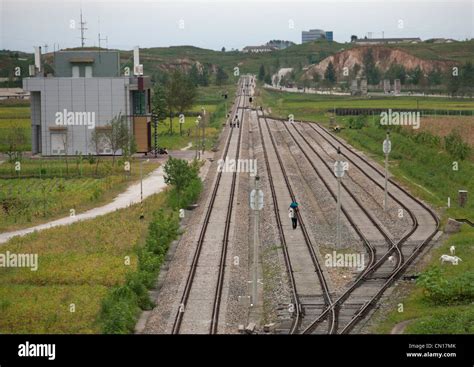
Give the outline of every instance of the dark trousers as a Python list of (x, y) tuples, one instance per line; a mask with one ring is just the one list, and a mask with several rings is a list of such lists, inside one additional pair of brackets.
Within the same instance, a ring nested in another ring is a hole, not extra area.
[(292, 223), (293, 229), (296, 229), (297, 227), (297, 218), (295, 217), (290, 219), (292, 220)]

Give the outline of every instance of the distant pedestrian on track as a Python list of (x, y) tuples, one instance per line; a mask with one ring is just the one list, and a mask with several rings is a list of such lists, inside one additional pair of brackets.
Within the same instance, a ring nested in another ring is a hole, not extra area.
[(290, 206), (288, 209), (288, 216), (289, 216), (291, 220), (291, 224), (293, 225), (293, 229), (297, 229), (295, 228), (298, 227), (298, 218), (296, 214), (297, 207), (292, 207), (290, 204)]

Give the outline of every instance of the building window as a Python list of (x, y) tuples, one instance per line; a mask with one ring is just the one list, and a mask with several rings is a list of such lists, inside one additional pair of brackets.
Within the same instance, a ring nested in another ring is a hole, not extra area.
[(80, 71), (79, 66), (75, 65), (76, 66), (72, 66), (72, 77), (76, 78), (80, 77)]
[(146, 113), (145, 92), (146, 91), (133, 91), (133, 114), (136, 115), (142, 115)]

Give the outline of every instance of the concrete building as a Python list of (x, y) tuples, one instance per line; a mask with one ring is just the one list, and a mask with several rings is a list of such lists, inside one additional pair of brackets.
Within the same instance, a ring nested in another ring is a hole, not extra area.
[(302, 31), (302, 43), (310, 42), (322, 39), (325, 39), (327, 33), (323, 30), (317, 29), (312, 29), (308, 31)]
[(273, 46), (267, 45), (263, 45), (261, 46), (247, 46), (242, 49), (242, 52), (245, 53), (262, 53), (271, 52), (277, 50), (278, 48)]
[(421, 38), (365, 38), (361, 39), (356, 39), (352, 42), (359, 45), (367, 45), (388, 44), (409, 43), (417, 43), (421, 42)]
[[(134, 68), (139, 73), (120, 67), (120, 56), (118, 51), (61, 51), (54, 54), (54, 76), (46, 76), (41, 71), (41, 54), (36, 59), (36, 70), (23, 80), (23, 89), (31, 95), (32, 153), (46, 156), (57, 155), (94, 154), (114, 154), (106, 139), (102, 139), (99, 147), (94, 146), (91, 137), (94, 130), (105, 135), (110, 129), (108, 123), (115, 117), (121, 115), (125, 120), (136, 141), (138, 152), (149, 152), (151, 148), (150, 105), (150, 91), (151, 85), (149, 77), (140, 75), (140, 66)], [(119, 150), (116, 154), (122, 154)]]
[(333, 40), (333, 31), (326, 31), (325, 33), (325, 37), (328, 42), (332, 42)]

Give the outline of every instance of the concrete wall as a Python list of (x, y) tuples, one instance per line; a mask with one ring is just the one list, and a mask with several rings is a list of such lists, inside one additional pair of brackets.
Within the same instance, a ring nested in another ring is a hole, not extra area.
[[(53, 155), (51, 148), (51, 135), (57, 133), (56, 113), (61, 112), (65, 109), (69, 112), (93, 112), (95, 116), (95, 126), (104, 126), (114, 117), (120, 113), (124, 115), (130, 115), (130, 95), (129, 91), (130, 79), (125, 77), (116, 78), (25, 78), (23, 83), (25, 90), (32, 92), (39, 92), (41, 104), (32, 109), (32, 125), (41, 123), (41, 154), (46, 155)], [(68, 139), (67, 154), (72, 155), (79, 151), (83, 154), (96, 154), (90, 142), (92, 130), (87, 126), (68, 126), (66, 130)]]
[[(91, 65), (93, 70), (93, 77), (120, 77), (120, 69), (119, 52), (115, 51), (101, 51), (100, 53), (97, 51), (61, 51), (55, 53), (54, 60), (54, 72), (55, 77), (72, 77), (72, 66), (75, 65), (79, 66), (80, 72), (80, 77), (85, 77), (85, 65)], [(75, 59), (93, 59), (93, 63), (72, 63), (70, 62)]]

